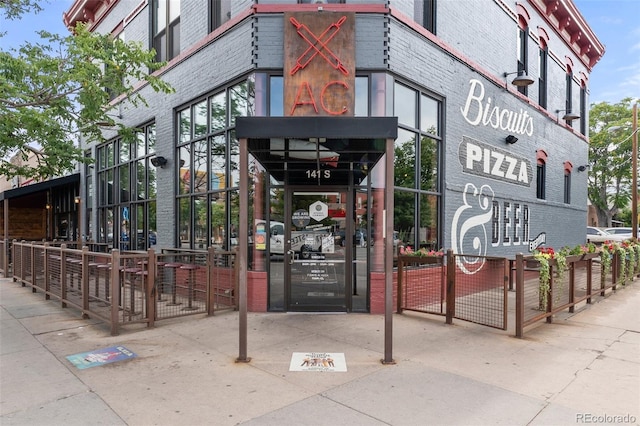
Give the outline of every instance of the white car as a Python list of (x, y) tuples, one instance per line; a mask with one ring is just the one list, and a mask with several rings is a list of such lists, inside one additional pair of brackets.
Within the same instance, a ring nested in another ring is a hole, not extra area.
[[(627, 239), (631, 239), (632, 235), (632, 228), (630, 227), (614, 227), (612, 228), (607, 228), (604, 230), (610, 234), (611, 234), (623, 236)], [(640, 229), (638, 232), (638, 236), (640, 239)]]
[(604, 230), (596, 227), (587, 226), (587, 242), (590, 243), (599, 244), (610, 241), (613, 242), (621, 242), (629, 239), (623, 235), (617, 234), (611, 234)]

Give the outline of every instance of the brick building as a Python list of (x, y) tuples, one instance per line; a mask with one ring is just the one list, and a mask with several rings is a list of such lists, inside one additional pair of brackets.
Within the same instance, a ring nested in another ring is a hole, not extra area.
[[(111, 133), (106, 144), (85, 147), (97, 163), (82, 170), (83, 234), (119, 249), (146, 249), (151, 244), (189, 249), (238, 247), (248, 258), (249, 301), (251, 310), (381, 312), (379, 275), (389, 274), (389, 254), (400, 246), (452, 249), (456, 254), (512, 256), (544, 241), (550, 247), (583, 243), (587, 211), (587, 175), (578, 168), (587, 163), (589, 74), (605, 50), (571, 0), (479, 1), (428, 0), (315, 1), (275, 0), (77, 0), (64, 16), (66, 25), (88, 21), (92, 30), (155, 48), (159, 59), (169, 63), (158, 73), (177, 90), (173, 95), (157, 94), (144, 85), (139, 86), (150, 106), (133, 108), (125, 99), (115, 97), (124, 124), (140, 128), (138, 142), (129, 145)], [(460, 267), (471, 275), (485, 264), (460, 258)]]

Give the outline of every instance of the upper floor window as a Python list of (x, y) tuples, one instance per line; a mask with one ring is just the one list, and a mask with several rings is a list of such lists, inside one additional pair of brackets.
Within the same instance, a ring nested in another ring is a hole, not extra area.
[(423, 10), (422, 13), (423, 27), (429, 31), (434, 34), (436, 33), (436, 0), (424, 0), (422, 3)]
[[(125, 82), (124, 75), (120, 69), (105, 63), (104, 66), (104, 73), (107, 78), (106, 79), (107, 84), (104, 90), (107, 92), (110, 101), (114, 99), (121, 94), (121, 90), (124, 86)], [(116, 35), (114, 37), (116, 43), (120, 42), (125, 43), (125, 36), (123, 30)]]
[(209, 32), (211, 32), (218, 28), (229, 20), (231, 16), (231, 0), (209, 0)]
[(180, 50), (180, 0), (152, 0), (153, 19), (152, 21), (153, 47), (156, 51), (156, 61), (167, 61), (173, 58), (179, 54)]
[[(573, 74), (571, 68), (567, 66), (566, 81), (566, 85), (565, 104), (565, 108), (567, 112), (572, 112), (572, 90)], [(566, 120), (567, 125), (571, 125), (571, 120)]]
[(426, 29), (430, 32), (434, 34), (436, 33), (436, 0), (415, 0), (414, 3), (414, 19), (417, 23), (422, 25)]
[(544, 150), (537, 150), (537, 160), (536, 183), (536, 197), (539, 199), (546, 199), (546, 167), (547, 155)]
[(570, 204), (571, 202), (571, 174), (569, 171), (565, 171), (564, 178), (564, 203), (566, 204)]
[(539, 54), (539, 70), (538, 87), (539, 91), (538, 98), (538, 102), (541, 107), (547, 109), (547, 79), (548, 57), (549, 55), (548, 50), (548, 46), (545, 44), (541, 44)]
[(584, 84), (580, 87), (580, 133), (586, 136), (587, 116), (587, 107), (586, 88)]
[[(528, 27), (521, 25), (518, 29), (518, 33), (517, 40), (518, 38), (517, 53), (517, 69), (519, 73), (521, 72), (528, 73)], [(526, 96), (528, 93), (528, 86), (518, 86), (517, 89), (519, 92)]]

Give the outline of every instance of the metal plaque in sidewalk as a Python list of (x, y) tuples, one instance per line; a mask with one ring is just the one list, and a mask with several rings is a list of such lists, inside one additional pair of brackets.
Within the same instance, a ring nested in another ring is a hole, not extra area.
[(70, 355), (66, 357), (69, 361), (79, 369), (85, 369), (134, 358), (138, 356), (137, 355), (123, 346), (115, 346), (87, 352)]
[(346, 372), (347, 368), (344, 353), (309, 352), (294, 352), (291, 359), (289, 371), (310, 371), (333, 372)]

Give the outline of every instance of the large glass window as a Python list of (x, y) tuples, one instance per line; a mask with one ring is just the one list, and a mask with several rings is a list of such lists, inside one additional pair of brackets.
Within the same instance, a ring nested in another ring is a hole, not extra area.
[[(156, 171), (150, 159), (155, 155), (155, 123), (141, 127), (135, 139), (130, 141), (120, 138), (108, 142), (97, 148), (98, 228), (92, 237), (101, 243), (107, 243), (110, 247), (125, 250), (145, 250), (156, 243), (156, 209), (155, 201), (157, 194)], [(117, 160), (114, 154), (118, 153)]]
[(254, 115), (254, 81), (249, 79), (221, 90), (182, 108), (175, 114), (178, 125), (177, 144), (176, 148), (179, 167), (177, 210), (178, 209), (178, 235), (181, 248), (205, 248), (211, 245), (225, 250), (237, 242), (237, 237), (232, 237), (226, 230), (237, 227), (238, 222), (237, 195), (237, 186), (239, 182), (239, 145), (234, 133), (235, 117)]
[(152, 47), (156, 50), (156, 61), (167, 61), (178, 55), (180, 51), (180, 6), (181, 0), (151, 0), (153, 15), (152, 25), (153, 43)]
[(439, 248), (438, 227), (440, 200), (439, 168), (441, 151), (441, 102), (428, 94), (396, 82), (394, 86), (394, 113), (398, 118), (400, 126), (395, 144), (394, 205), (394, 228), (400, 241), (412, 247)]

